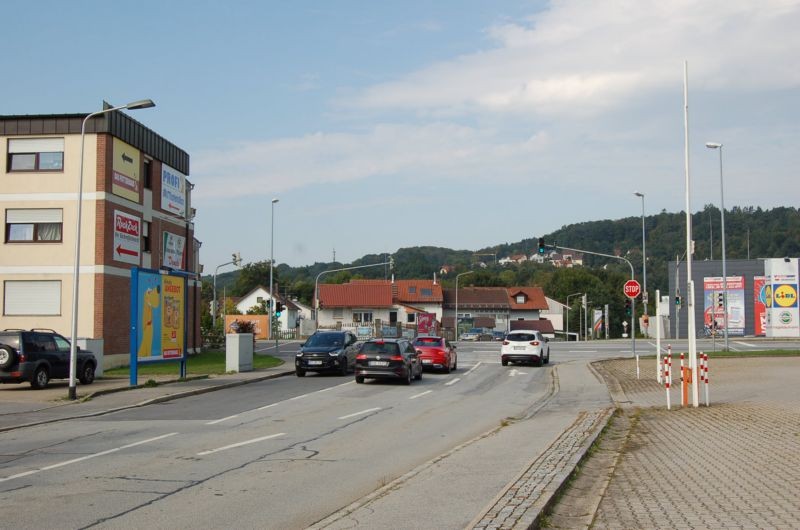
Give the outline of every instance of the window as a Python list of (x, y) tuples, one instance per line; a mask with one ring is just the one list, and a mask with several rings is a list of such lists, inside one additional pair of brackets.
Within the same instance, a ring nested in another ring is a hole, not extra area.
[(27, 138), (23, 139), (9, 139), (8, 144), (8, 162), (7, 167), (9, 172), (38, 171), (63, 171), (64, 143), (64, 138)]
[(354, 311), (353, 316), (353, 323), (369, 323), (373, 321), (373, 313), (370, 311)]
[(151, 160), (145, 159), (143, 163), (143, 171), (144, 189), (152, 189), (152, 174), (151, 176), (152, 168)]
[(7, 280), (4, 284), (4, 303), (3, 314), (7, 316), (14, 315), (20, 316), (43, 315), (60, 315), (61, 305), (61, 281), (27, 281)]
[(342, 319), (343, 317), (343, 308), (334, 308), (333, 313), (333, 318), (336, 319)]
[(524, 304), (526, 301), (526, 296), (523, 294), (518, 294), (516, 298), (516, 303), (519, 304)]
[(407, 316), (407, 323), (415, 323), (416, 319), (416, 313), (408, 313)]
[(6, 209), (5, 229), (5, 243), (29, 242), (38, 243), (57, 243), (62, 241), (62, 227), (63, 213), (62, 209)]
[(433, 295), (432, 289), (428, 288), (422, 288), (421, 291), (422, 296), (429, 297)]
[(151, 236), (150, 238), (151, 223), (143, 220), (142, 227), (142, 252), (151, 252)]
[(409, 294), (415, 294), (416, 292), (416, 286), (410, 286), (408, 289)]

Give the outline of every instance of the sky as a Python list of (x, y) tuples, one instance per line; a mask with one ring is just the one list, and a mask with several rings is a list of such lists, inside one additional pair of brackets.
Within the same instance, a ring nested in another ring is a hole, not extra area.
[(627, 1), (420, 0), (214, 1), (143, 0), (139, 2), (4, 0), (1, 5), (4, 18), (0, 114), (86, 113), (101, 109), (103, 99), (117, 105), (144, 98), (154, 99), (157, 107), (129, 112), (131, 116), (189, 153), (197, 238), (202, 242), (201, 259), (207, 273), (239, 252), (245, 264), (271, 258), (294, 267), (335, 260), (346, 263), (363, 256), (428, 245), (470, 250), (544, 235), (572, 223), (641, 216), (643, 192), (645, 214), (685, 211), (687, 190), (684, 151), (684, 61), (688, 65), (690, 210), (697, 211), (722, 200), (719, 151), (706, 149), (705, 142), (721, 142), (725, 206), (796, 207), (800, 204), (800, 0), (647, 0)]

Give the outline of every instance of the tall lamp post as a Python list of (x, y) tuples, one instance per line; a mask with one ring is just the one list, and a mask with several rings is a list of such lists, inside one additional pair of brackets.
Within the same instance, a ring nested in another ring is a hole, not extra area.
[(279, 199), (273, 198), (271, 202), (271, 225), (270, 248), (270, 267), (269, 290), (270, 302), (269, 309), (270, 334), (275, 334), (276, 352), (278, 347), (278, 340), (276, 331), (277, 323), (273, 323), (273, 316), (275, 313), (275, 302), (273, 294), (273, 273), (274, 251), (274, 214), (275, 204), (279, 202)]
[(721, 239), (722, 261), (723, 289), (723, 330), (725, 346), (725, 351), (729, 351), (728, 326), (728, 310), (726, 256), (725, 218), (724, 214), (725, 210), (724, 201), (723, 169), (722, 162), (722, 155), (723, 143), (707, 142), (706, 147), (710, 149), (719, 149), (720, 189), (721, 203), (720, 207), (721, 213)]
[(458, 341), (458, 282), (460, 277), (466, 275), (471, 274), (475, 271), (467, 271), (462, 273), (457, 274), (456, 278), (455, 287), (455, 304), (454, 327), (454, 341)]
[(218, 310), (217, 306), (216, 285), (216, 279), (219, 268), (232, 264), (239, 266), (241, 263), (241, 255), (237, 252), (232, 254), (232, 261), (227, 262), (217, 266), (214, 273), (213, 278), (213, 296), (212, 327), (215, 328), (216, 326), (216, 317)]
[(87, 121), (93, 117), (123, 109), (133, 110), (154, 107), (155, 103), (149, 99), (133, 101), (125, 105), (105, 109), (88, 114), (82, 122), (81, 131), (81, 143), (79, 177), (79, 183), (77, 203), (76, 229), (73, 274), (72, 306), (71, 329), (70, 358), (69, 399), (74, 401), (77, 397), (76, 384), (77, 331), (78, 321), (79, 290), (80, 247), (81, 239), (82, 197), (83, 184), (85, 132)]
[(648, 302), (647, 286), (646, 263), (646, 247), (645, 224), (645, 219), (644, 200), (645, 194), (637, 191), (633, 193), (634, 195), (641, 198), (642, 210), (642, 244), (643, 266), (643, 291), (642, 295), (643, 303), (643, 314), (647, 316), (648, 312), (647, 308)]
[[(567, 308), (566, 331), (566, 338), (568, 342), (569, 340), (569, 312), (571, 311), (571, 307), (569, 304), (569, 299), (574, 296), (582, 295), (585, 293), (574, 293), (567, 296), (566, 301)], [(578, 338), (579, 340), (580, 338), (580, 333), (579, 331)]]

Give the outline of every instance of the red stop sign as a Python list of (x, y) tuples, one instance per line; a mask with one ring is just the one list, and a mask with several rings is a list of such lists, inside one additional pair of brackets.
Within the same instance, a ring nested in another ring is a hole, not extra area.
[(638, 297), (641, 291), (641, 288), (639, 282), (635, 280), (628, 280), (624, 285), (623, 291), (626, 296), (632, 299)]

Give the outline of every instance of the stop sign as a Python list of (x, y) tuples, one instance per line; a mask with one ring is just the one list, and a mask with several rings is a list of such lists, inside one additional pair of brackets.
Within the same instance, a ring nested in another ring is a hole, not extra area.
[(641, 288), (639, 282), (635, 280), (628, 280), (624, 285), (624, 294), (628, 297), (632, 299), (636, 298), (641, 293)]

